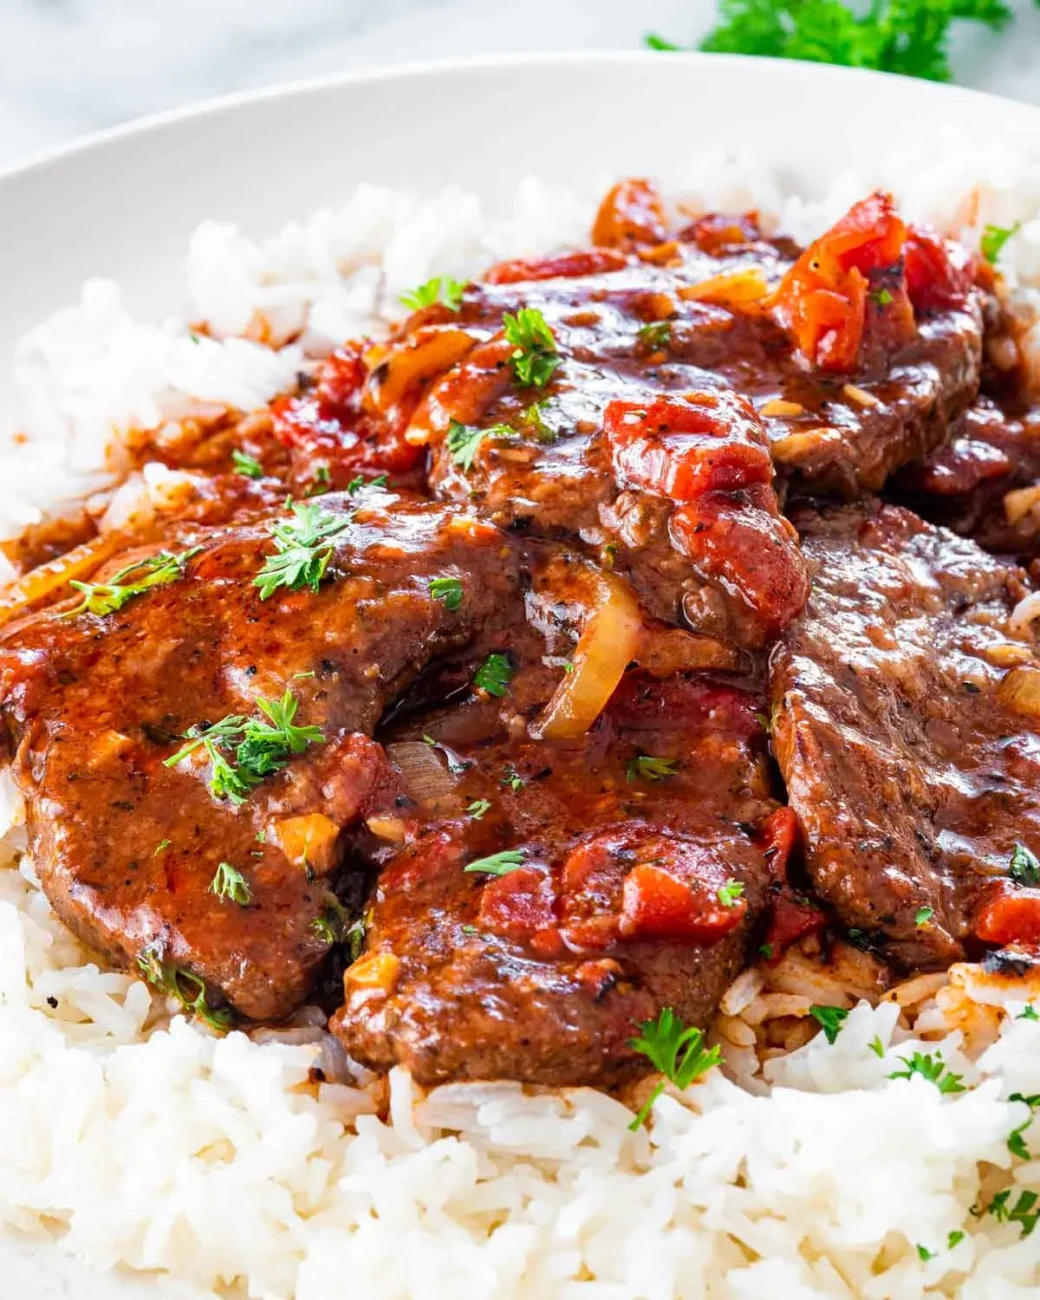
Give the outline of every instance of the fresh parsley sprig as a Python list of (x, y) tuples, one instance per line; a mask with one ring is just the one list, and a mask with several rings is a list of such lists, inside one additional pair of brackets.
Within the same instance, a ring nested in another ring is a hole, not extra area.
[(137, 956), (137, 965), (143, 977), (166, 996), (176, 998), (185, 1010), (193, 1013), (218, 1032), (226, 1032), (231, 1025), (232, 1017), (230, 1010), (223, 1008), (214, 1008), (209, 1005), (206, 984), (202, 979), (190, 972), (164, 962), (157, 948), (152, 945)]
[(163, 762), (172, 769), (201, 746), (205, 749), (211, 766), (210, 789), (218, 799), (227, 799), (236, 804), (242, 804), (253, 789), (266, 778), (285, 767), (291, 756), (304, 752), (311, 744), (324, 742), (324, 735), (318, 725), (298, 726), (294, 722), (299, 702), (289, 689), (280, 700), (256, 700), (262, 716), (228, 715), (216, 723), (199, 728), (191, 728), (184, 736), (189, 742)]
[(466, 284), (446, 276), (438, 276), (429, 279), (415, 289), (399, 296), (402, 304), (414, 312), (426, 307), (439, 303), (453, 313), (459, 310)]
[(506, 850), (471, 862), (463, 870), (467, 873), (479, 873), (497, 876), (503, 876), (516, 870), (524, 864), (525, 856), (522, 850)]
[(676, 775), (678, 768), (678, 761), (670, 758), (664, 758), (647, 755), (640, 755), (626, 762), (626, 780), (632, 782), (641, 779), (653, 781), (661, 781)]
[[(646, 1056), (658, 1071), (682, 1091), (697, 1078), (719, 1063), (720, 1051), (717, 1045), (705, 1050), (703, 1046), (704, 1031), (695, 1027), (687, 1027), (671, 1008), (664, 1008), (656, 1020), (645, 1021), (639, 1027), (642, 1033), (629, 1041), (634, 1050)], [(653, 1105), (664, 1090), (665, 1084), (659, 1083), (628, 1128), (635, 1132), (646, 1122)]]
[(435, 599), (441, 601), (446, 609), (454, 612), (460, 608), (463, 598), (463, 586), (461, 580), (455, 577), (442, 577), (431, 580), (428, 585), (429, 594)]
[(539, 308), (519, 308), (516, 315), (505, 313), (502, 324), (506, 340), (514, 345), (510, 361), (514, 377), (521, 386), (541, 388), (546, 386), (561, 363), (553, 333)]
[(276, 552), (267, 557), (253, 584), (259, 588), (260, 598), (265, 601), (281, 586), (293, 591), (308, 587), (316, 593), (324, 576), (333, 552), (331, 542), (350, 526), (351, 516), (333, 513), (314, 502), (294, 502), (292, 506), (293, 518), (286, 520), (276, 520), (269, 525)]
[(1040, 884), (1040, 861), (1032, 851), (1021, 843), (1016, 843), (1011, 856), (1008, 873), (1011, 879), (1022, 885), (1029, 886)]
[(513, 667), (508, 656), (502, 653), (491, 653), (477, 670), (473, 678), (473, 685), (491, 695), (499, 698), (505, 695), (514, 673)]
[(222, 899), (226, 898), (244, 907), (251, 901), (251, 890), (243, 874), (226, 861), (220, 861), (208, 891)]
[(849, 1014), (848, 1010), (841, 1007), (815, 1004), (810, 1007), (810, 1014), (822, 1027), (827, 1042), (833, 1046), (843, 1025)]
[[(721, 21), (698, 46), (701, 50), (780, 57), (874, 69), (939, 81), (949, 81), (948, 45), (951, 29), (958, 20), (972, 20), (999, 32), (1013, 15), (1005, 0), (876, 0), (863, 12), (856, 12), (840, 0), (720, 0), (718, 13)], [(647, 36), (646, 43), (657, 50), (674, 50), (681, 47), (658, 36)]]
[[(118, 611), (132, 599), (152, 589), (168, 585), (183, 577), (186, 563), (200, 551), (201, 547), (195, 547), (178, 554), (162, 551), (128, 565), (116, 572), (108, 583), (87, 583), (73, 579), (69, 585), (83, 594), (83, 599), (79, 605), (63, 614), (62, 618), (70, 618), (83, 613), (90, 613), (102, 617)], [(135, 581), (125, 581), (137, 574)]]
[(944, 1094), (953, 1094), (965, 1091), (961, 1075), (955, 1073), (947, 1067), (938, 1053), (934, 1056), (915, 1051), (910, 1058), (902, 1057), (898, 1058), (907, 1069), (889, 1073), (889, 1079), (909, 1079), (916, 1074), (932, 1083)]
[(231, 455), (234, 471), (238, 474), (251, 479), (258, 479), (263, 477), (264, 472), (262, 464), (254, 457), (237, 449), (233, 449)]

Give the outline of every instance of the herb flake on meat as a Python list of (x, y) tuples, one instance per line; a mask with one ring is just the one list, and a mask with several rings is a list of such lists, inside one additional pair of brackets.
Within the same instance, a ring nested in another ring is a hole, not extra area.
[[(73, 579), (69, 585), (83, 594), (83, 599), (77, 607), (62, 614), (62, 618), (71, 618), (83, 613), (90, 613), (102, 617), (118, 611), (132, 599), (150, 590), (171, 584), (183, 577), (186, 563), (202, 549), (196, 547), (177, 554), (164, 551), (128, 565), (116, 572), (109, 583), (87, 583)], [(139, 575), (135, 581), (125, 582), (135, 574)]]
[(235, 472), (240, 475), (252, 479), (258, 479), (262, 477), (264, 472), (261, 463), (252, 456), (235, 448), (231, 453), (231, 457)]
[(514, 315), (507, 313), (503, 316), (503, 329), (506, 340), (514, 345), (510, 360), (514, 377), (521, 386), (542, 388), (546, 386), (561, 363), (553, 333), (539, 309), (523, 307)]
[(672, 326), (669, 320), (661, 320), (645, 324), (638, 329), (638, 338), (641, 344), (651, 351), (658, 351), (666, 348), (670, 345)]
[(441, 601), (447, 610), (452, 611), (459, 609), (463, 598), (463, 588), (461, 579), (450, 577), (432, 579), (429, 583), (428, 590), (433, 598)]
[(489, 811), (492, 806), (491, 801), (484, 799), (480, 799), (472, 802), (466, 809), (467, 814), (474, 820), (482, 820), (485, 814)]
[(296, 502), (292, 504), (293, 518), (270, 523), (270, 531), (274, 541), (275, 553), (267, 557), (253, 584), (259, 588), (261, 600), (266, 600), (281, 586), (293, 591), (308, 587), (316, 593), (324, 576), (333, 552), (331, 541), (349, 527), (350, 517), (329, 512), (316, 503)]
[(929, 906), (922, 906), (915, 914), (915, 925), (919, 928), (928, 925), (934, 915), (934, 909)]
[(519, 850), (507, 850), (476, 860), (468, 865), (463, 869), (467, 873), (481, 873), (496, 876), (504, 876), (524, 865), (524, 853)]
[(730, 877), (717, 891), (717, 898), (721, 905), (728, 909), (734, 908), (744, 893), (744, 884)]
[[(698, 1077), (719, 1063), (721, 1056), (719, 1046), (703, 1049), (704, 1031), (695, 1027), (687, 1027), (671, 1008), (664, 1008), (656, 1020), (645, 1021), (639, 1026), (641, 1034), (629, 1040), (631, 1047), (648, 1058), (655, 1068), (680, 1090), (685, 1090)], [(629, 1126), (630, 1131), (637, 1131), (646, 1121), (655, 1102), (663, 1092), (666, 1085), (659, 1083)]]
[(1016, 221), (1011, 227), (1003, 227), (991, 224), (986, 224), (980, 239), (980, 250), (984, 258), (988, 263), (993, 264), (998, 260), (999, 256), (1005, 245), (1020, 229), (1021, 223)]
[(185, 1010), (196, 1015), (216, 1031), (224, 1033), (229, 1029), (232, 1019), (231, 1012), (225, 1008), (211, 1008), (208, 1002), (205, 982), (189, 972), (163, 962), (155, 948), (151, 947), (138, 954), (137, 966), (145, 980), (167, 996), (177, 999)]
[(674, 759), (657, 757), (648, 755), (640, 755), (626, 762), (626, 779), (630, 782), (640, 779), (652, 781), (661, 781), (676, 775), (678, 770), (678, 761)]
[(250, 902), (252, 897), (250, 887), (241, 872), (225, 861), (220, 861), (208, 891), (222, 899), (226, 898), (237, 904), (244, 906)]
[(507, 655), (500, 653), (491, 653), (474, 674), (473, 685), (491, 695), (499, 698), (505, 695), (509, 684), (514, 674), (513, 668)]
[(1033, 852), (1021, 843), (1016, 843), (1011, 856), (1008, 873), (1011, 879), (1020, 884), (1030, 886), (1040, 884), (1040, 861)]

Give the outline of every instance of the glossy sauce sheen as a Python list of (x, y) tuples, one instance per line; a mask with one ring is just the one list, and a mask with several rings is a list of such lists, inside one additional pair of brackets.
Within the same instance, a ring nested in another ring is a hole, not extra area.
[[(498, 1076), (552, 1084), (616, 1084), (649, 1068), (630, 1040), (664, 1008), (706, 1029), (725, 988), (759, 947), (773, 961), (802, 934), (854, 928), (902, 968), (932, 967), (1028, 932), (1031, 891), (1007, 884), (1007, 857), (1019, 841), (1038, 849), (1036, 735), (996, 690), (1009, 664), (1032, 664), (1032, 646), (1007, 621), (1026, 584), (1021, 570), (894, 507), (803, 503), (886, 491), (954, 501), (963, 530), (1000, 549), (979, 492), (1028, 481), (1023, 393), (980, 395), (984, 329), (1004, 329), (991, 272), (930, 233), (905, 226), (885, 195), (868, 196), (808, 251), (763, 235), (753, 216), (669, 217), (651, 185), (630, 180), (607, 195), (587, 249), (493, 267), (484, 279), (417, 311), (384, 343), (348, 342), (271, 409), (148, 450), (196, 479), (178, 513), (111, 547), (93, 582), (159, 550), (191, 551), (180, 576), (105, 614), (74, 614), (63, 590), (0, 628), (0, 703), (41, 883), (66, 923), (114, 964), (183, 972), (241, 1018), (277, 1022), (344, 974), (332, 1026), (353, 1059), (380, 1069), (406, 1063), (421, 1082)], [(312, 738), (235, 802), (222, 792), (207, 748), (165, 765), (199, 730), (289, 695)], [(338, 525), (315, 581), (262, 596), (254, 580), (272, 553), (272, 528), (292, 521), (287, 492)], [(92, 535), (88, 519), (24, 538), (15, 559), (42, 562)], [(503, 331), (535, 313), (541, 336), (532, 356)], [(214, 888), (224, 863), (246, 882), (237, 900)], [(232, 473), (232, 450), (253, 458), (255, 479)]]

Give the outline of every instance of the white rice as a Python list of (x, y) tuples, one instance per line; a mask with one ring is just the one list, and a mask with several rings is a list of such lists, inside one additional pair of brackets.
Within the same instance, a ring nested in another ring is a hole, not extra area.
[[(1040, 988), (1000, 985), (963, 966), (945, 984), (852, 1010), (833, 1046), (822, 1035), (758, 1068), (754, 1024), (781, 1013), (803, 1017), (825, 975), (744, 973), (725, 997), (719, 1031), (735, 1081), (716, 1069), (682, 1098), (670, 1090), (655, 1104), (652, 1131), (629, 1132), (630, 1109), (590, 1089), (538, 1094), (510, 1084), (452, 1086), (421, 1097), (402, 1070), (390, 1076), (390, 1123), (381, 1123), (363, 1089), (307, 1082), (319, 1046), (216, 1036), (176, 1016), (132, 976), (102, 971), (53, 916), (22, 857), (19, 799), (0, 773), (0, 1226), (37, 1238), (53, 1238), (98, 1270), (120, 1267), (176, 1277), (206, 1295), (305, 1300), (398, 1298), (614, 1300), (962, 1297), (995, 1300), (1038, 1295), (1040, 1235), (971, 1211), (1003, 1188), (1040, 1190), (1040, 1160), (1013, 1158), (1006, 1141), (1030, 1114), (1010, 1093), (1040, 1094), (1040, 1023), (1013, 1017)], [(468, 275), (498, 257), (528, 254), (582, 240), (592, 198), (553, 194), (527, 180), (506, 217), (485, 213), (475, 196), (453, 189), (430, 201), (363, 185), (341, 209), (323, 211), (261, 243), (233, 228), (205, 222), (193, 238), (186, 271), (193, 316), (213, 337), (194, 336), (186, 324), (133, 322), (112, 283), (86, 285), (80, 302), (28, 335), (15, 363), (25, 402), (11, 429), (23, 439), (1, 455), (0, 539), (93, 497), (95, 513), (129, 511), (140, 496), (174, 490), (157, 465), (118, 488), (134, 441), (172, 421), (246, 413), (292, 385), (297, 369), (348, 335), (384, 330), (401, 292), (433, 274)], [(986, 222), (1023, 224), (1002, 253), (1002, 269), (1023, 287), (1040, 278), (1040, 169), (995, 144), (976, 155), (962, 148), (925, 169), (910, 149), (894, 153), (887, 176), (838, 177), (830, 193), (810, 200), (790, 193), (758, 163), (712, 155), (695, 160), (675, 189), (691, 207), (757, 207), (804, 240), (874, 184), (889, 183), (909, 213), (975, 239)], [(967, 1089), (947, 1096), (926, 1080), (889, 1077), (914, 1050), (940, 1054)]]

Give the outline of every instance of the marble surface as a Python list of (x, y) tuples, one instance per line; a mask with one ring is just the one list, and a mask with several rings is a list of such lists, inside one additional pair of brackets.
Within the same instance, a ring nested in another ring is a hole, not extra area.
[[(275, 82), (350, 69), (431, 58), (558, 49), (639, 49), (644, 32), (653, 29), (679, 42), (692, 41), (713, 24), (715, 0), (441, 0), (0, 0), (0, 167), (10, 166), (99, 128), (200, 99)], [(971, 26), (963, 27), (953, 49), (957, 81), (1040, 103), (1040, 9), (1029, 0), (1012, 0), (1018, 14), (1013, 30), (998, 37)]]

